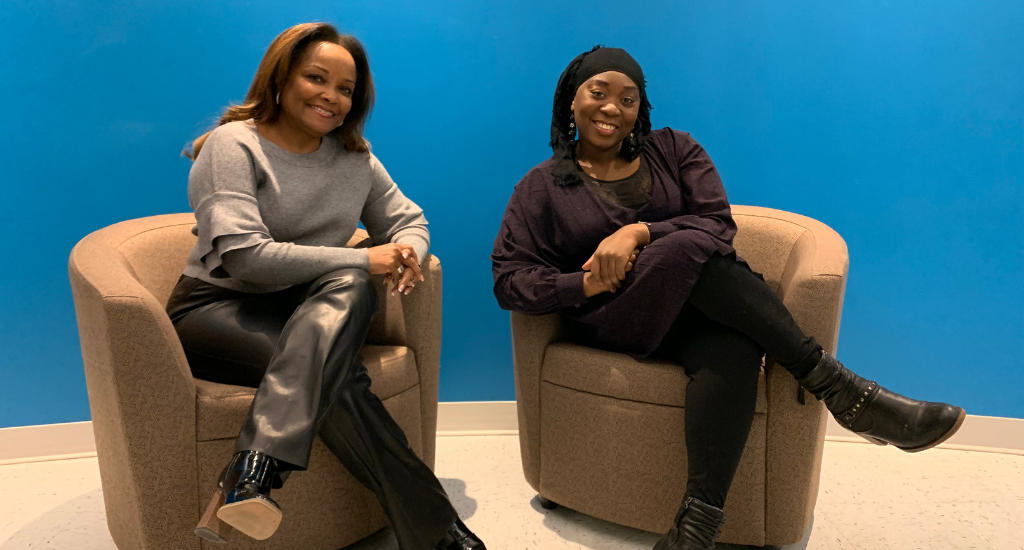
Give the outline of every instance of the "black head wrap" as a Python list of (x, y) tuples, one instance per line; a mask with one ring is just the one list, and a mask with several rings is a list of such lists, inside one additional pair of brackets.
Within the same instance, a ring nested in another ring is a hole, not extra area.
[(650, 113), (651, 106), (647, 98), (645, 77), (639, 64), (623, 49), (596, 46), (591, 50), (579, 55), (565, 69), (559, 79), (554, 96), (550, 145), (553, 150), (553, 171), (555, 182), (560, 185), (576, 184), (581, 181), (576, 169), (575, 152), (575, 128), (569, 128), (572, 117), (571, 105), (579, 87), (595, 75), (609, 71), (617, 71), (629, 77), (638, 87), (640, 96), (639, 113), (632, 132), (633, 138), (627, 138), (622, 144), (619, 155), (630, 162), (639, 155), (651, 130)]

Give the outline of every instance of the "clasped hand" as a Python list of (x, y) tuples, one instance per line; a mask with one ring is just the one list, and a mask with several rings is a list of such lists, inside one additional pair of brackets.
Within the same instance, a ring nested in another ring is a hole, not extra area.
[(424, 280), (420, 268), (420, 262), (412, 246), (404, 243), (389, 243), (368, 249), (370, 268), (369, 272), (374, 275), (384, 275), (385, 284), (395, 283), (390, 292), (393, 296), (396, 292), (407, 295), (411, 292), (417, 282)]
[(649, 237), (646, 226), (639, 224), (631, 224), (621, 228), (601, 242), (594, 253), (581, 268), (588, 272), (584, 274), (584, 293), (588, 297), (604, 292), (614, 292), (620, 287), (627, 274), (633, 267), (639, 253), (639, 247), (648, 243)]

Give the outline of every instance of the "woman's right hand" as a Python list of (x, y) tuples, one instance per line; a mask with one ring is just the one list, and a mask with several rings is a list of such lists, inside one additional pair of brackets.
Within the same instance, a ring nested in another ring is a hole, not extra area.
[(645, 224), (636, 223), (623, 226), (602, 241), (589, 259), (583, 264), (582, 269), (588, 271), (592, 271), (597, 278), (602, 280), (603, 284), (619, 288), (629, 269), (626, 266), (634, 261), (640, 247), (648, 244), (650, 240), (649, 230)]
[[(593, 271), (585, 271), (583, 284), (584, 288), (584, 293), (587, 298), (605, 292), (610, 292), (614, 293), (619, 286), (621, 286), (621, 281), (616, 281), (615, 283), (605, 282), (600, 278), (594, 276)], [(631, 271), (637, 259), (640, 250), (635, 249), (629, 258), (625, 267), (625, 273)]]
[[(376, 275), (390, 275), (389, 279), (396, 282), (406, 280), (414, 285), (416, 281), (424, 280), (420, 270), (419, 260), (412, 246), (404, 243), (389, 243), (368, 249), (370, 268), (370, 273)], [(402, 271), (411, 270), (412, 274), (405, 273), (405, 278), (399, 268), (405, 266)]]
[(588, 298), (601, 293), (611, 291), (614, 289), (603, 282), (599, 278), (595, 277), (591, 271), (586, 271), (584, 274), (583, 283), (584, 295)]

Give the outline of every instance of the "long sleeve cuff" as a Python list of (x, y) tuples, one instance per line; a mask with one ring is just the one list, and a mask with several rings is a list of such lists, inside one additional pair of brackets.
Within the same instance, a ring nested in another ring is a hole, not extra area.
[(574, 307), (587, 303), (587, 298), (584, 291), (583, 283), (585, 272), (581, 271), (579, 272), (567, 273), (558, 275), (556, 279), (556, 290), (558, 301), (562, 307)]
[[(368, 249), (347, 249), (346, 247), (345, 251), (354, 250), (354, 254), (350, 253), (345, 254), (339, 258), (339, 263), (341, 263), (341, 258), (352, 258), (346, 261), (352, 262), (352, 267), (356, 267), (364, 270), (369, 271), (370, 267)], [(346, 264), (345, 267), (349, 267)]]
[(357, 248), (318, 246), (303, 246), (293, 245), (289, 247), (287, 260), (280, 260), (260, 266), (265, 270), (274, 272), (274, 268), (282, 273), (277, 277), (296, 277), (300, 279), (312, 280), (324, 274), (334, 270), (348, 268), (357, 268), (369, 271), (370, 266), (369, 261), (368, 250), (364, 248)]
[(678, 230), (678, 228), (673, 223), (665, 221), (659, 222), (652, 222), (647, 226), (650, 233), (650, 242), (653, 242), (658, 239), (666, 236)]
[[(289, 243), (266, 242), (260, 245), (228, 251), (223, 256), (221, 270), (225, 276), (250, 284), (275, 286), (300, 284), (311, 281), (322, 275), (338, 269), (349, 268), (369, 269), (368, 250), (339, 247), (306, 246)], [(220, 278), (217, 271), (210, 271), (210, 278)]]
[(393, 242), (397, 243), (408, 244), (412, 246), (421, 264), (424, 260), (429, 250), (429, 239), (417, 232), (409, 231), (398, 234), (394, 237)]

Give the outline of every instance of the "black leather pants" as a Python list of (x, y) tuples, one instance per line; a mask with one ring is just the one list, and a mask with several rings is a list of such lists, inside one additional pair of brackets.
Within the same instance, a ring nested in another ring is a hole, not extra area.
[(169, 298), (167, 309), (178, 333), (195, 378), (259, 388), (237, 439), (236, 450), (259, 450), (279, 460), (285, 470), (306, 470), (313, 441), (317, 434), (353, 475), (376, 494), (390, 521), (402, 550), (433, 550), (457, 516), (436, 476), (412, 451), (403, 432), (370, 389), (371, 381), (357, 354), (367, 334), (378, 299), (366, 270), (342, 269), (323, 276), (313, 282), (272, 293), (252, 294), (230, 290), (183, 275)]

